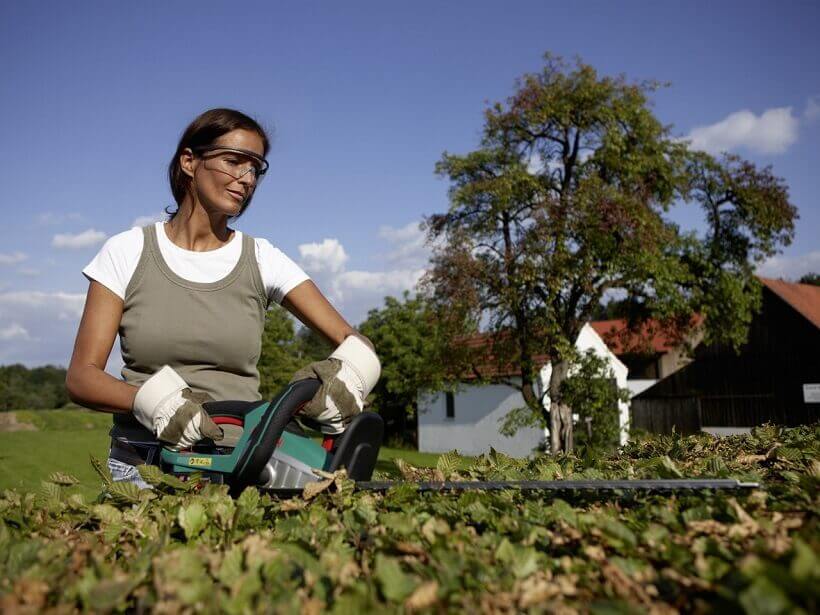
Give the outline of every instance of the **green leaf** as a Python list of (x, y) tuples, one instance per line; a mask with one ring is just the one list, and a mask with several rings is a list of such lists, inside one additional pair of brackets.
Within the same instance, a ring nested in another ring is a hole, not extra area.
[(259, 506), (260, 500), (259, 490), (251, 486), (247, 486), (242, 492), (237, 500), (237, 506), (241, 509), (249, 511), (255, 510)]
[(164, 479), (165, 475), (158, 466), (150, 464), (141, 464), (136, 467), (143, 480), (150, 485), (156, 487), (162, 484)]
[(415, 586), (414, 582), (411, 576), (402, 571), (399, 561), (395, 558), (379, 554), (376, 555), (375, 566), (375, 575), (382, 593), (386, 599), (398, 602), (407, 597), (413, 590)]
[(812, 548), (800, 539), (796, 538), (793, 543), (794, 555), (790, 565), (791, 574), (797, 579), (804, 582), (814, 581), (815, 582), (820, 581), (820, 559)]
[(738, 600), (749, 615), (778, 615), (784, 613), (792, 612), (793, 606), (785, 593), (768, 579), (762, 576), (754, 580), (751, 586), (740, 593)]
[(602, 522), (600, 526), (607, 538), (607, 542), (614, 548), (621, 550), (625, 548), (634, 548), (637, 544), (637, 539), (635, 535), (627, 526), (616, 519), (607, 517)]
[(440, 456), (436, 464), (436, 468), (443, 476), (445, 480), (448, 480), (452, 474), (459, 470), (460, 456), (455, 450)]
[(100, 477), (105, 487), (109, 487), (113, 482), (113, 478), (109, 469), (103, 464), (93, 455), (89, 455), (91, 464), (93, 469)]
[(184, 531), (187, 539), (190, 540), (199, 535), (207, 525), (208, 519), (205, 509), (200, 502), (196, 501), (185, 507), (180, 507), (177, 518), (180, 525)]
[(114, 481), (108, 486), (106, 491), (115, 503), (124, 506), (132, 505), (138, 503), (140, 499), (140, 489), (136, 484), (125, 481)]

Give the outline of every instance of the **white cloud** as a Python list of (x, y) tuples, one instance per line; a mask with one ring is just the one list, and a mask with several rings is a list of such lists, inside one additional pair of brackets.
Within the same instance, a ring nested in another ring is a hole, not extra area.
[(85, 295), (81, 293), (49, 292), (35, 291), (8, 291), (0, 294), (0, 311), (5, 307), (39, 308), (45, 306), (51, 306), (62, 312), (68, 313), (79, 319), (82, 314), (85, 299)]
[(536, 175), (541, 173), (544, 169), (544, 161), (540, 154), (536, 151), (533, 151), (530, 157), (527, 162), (527, 171), (529, 174)]
[(808, 273), (820, 273), (820, 250), (816, 250), (802, 255), (788, 256), (779, 255), (772, 257), (767, 260), (757, 269), (757, 273), (763, 277), (780, 278), (791, 280), (797, 280), (804, 275)]
[(89, 229), (77, 234), (55, 234), (52, 240), (52, 246), (57, 248), (72, 249), (77, 249), (92, 246), (103, 242), (107, 237), (105, 233), (93, 229)]
[(7, 341), (17, 338), (24, 339), (30, 339), (28, 331), (22, 326), (15, 322), (3, 328), (0, 328), (0, 340)]
[(336, 273), (342, 270), (348, 258), (341, 243), (336, 238), (326, 238), (320, 243), (311, 243), (298, 245), (298, 249), (302, 260), (302, 267), (309, 273), (323, 273), (325, 272)]
[(141, 227), (161, 221), (165, 221), (167, 219), (167, 215), (165, 212), (161, 212), (151, 215), (141, 216), (136, 218), (131, 224), (131, 227)]
[(766, 110), (759, 116), (748, 110), (743, 110), (732, 113), (722, 120), (713, 125), (695, 127), (687, 137), (693, 149), (716, 153), (734, 150), (738, 148), (746, 148), (754, 152), (766, 154), (782, 153), (797, 140), (799, 120), (792, 114), (792, 107), (781, 107)]
[(82, 219), (82, 215), (75, 212), (45, 212), (38, 215), (36, 219), (37, 223), (41, 225), (51, 225), (63, 223), (64, 221), (71, 220), (76, 221)]
[(10, 265), (19, 263), (27, 259), (27, 255), (21, 252), (17, 251), (11, 254), (6, 254), (0, 253), (0, 265)]
[[(546, 162), (539, 152), (533, 151), (528, 160), (526, 169), (529, 174), (534, 175), (538, 175), (547, 172), (552, 173), (557, 170), (563, 170), (563, 161), (556, 157), (552, 157)], [(594, 153), (593, 149), (583, 148), (579, 150), (577, 158), (577, 163), (582, 164), (588, 160)]]
[(819, 97), (810, 97), (807, 101), (803, 116), (807, 121), (811, 122), (819, 118), (820, 118), (820, 103), (818, 100)]
[(0, 345), (0, 364), (19, 363), (29, 366), (51, 364), (67, 366), (69, 362), (74, 340), (84, 304), (85, 295), (80, 293), (29, 291), (8, 291), (0, 293), (0, 335), (3, 341)]
[(424, 273), (424, 268), (414, 270), (395, 270), (380, 272), (354, 270), (341, 273), (334, 281), (333, 287), (337, 297), (342, 300), (354, 293), (371, 293), (382, 297), (386, 295), (400, 296), (404, 290), (412, 290)]
[(348, 258), (343, 246), (337, 239), (326, 239), (321, 243), (304, 244), (299, 246), (302, 267), (310, 274), (313, 281), (348, 321), (355, 326), (362, 322), (371, 308), (382, 308), (385, 296), (400, 297), (405, 290), (413, 291), (424, 272), (429, 259), (429, 251), (424, 243), (425, 235), (419, 228), (419, 222), (413, 222), (401, 227), (382, 226), (378, 231), (377, 236), (391, 248), (385, 255), (377, 256), (374, 261), (387, 264), (387, 270), (379, 271), (346, 269)]
[(420, 228), (420, 222), (410, 222), (404, 226), (397, 228), (389, 226), (381, 226), (377, 235), (388, 242), (393, 247), (384, 257), (394, 268), (414, 269), (425, 266), (429, 262), (430, 250), (425, 243), (426, 235)]

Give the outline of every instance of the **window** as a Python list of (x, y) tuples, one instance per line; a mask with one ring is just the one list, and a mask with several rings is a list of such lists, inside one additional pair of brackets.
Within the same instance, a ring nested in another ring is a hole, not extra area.
[(452, 419), (455, 417), (454, 400), (454, 396), (452, 392), (446, 392), (446, 418)]

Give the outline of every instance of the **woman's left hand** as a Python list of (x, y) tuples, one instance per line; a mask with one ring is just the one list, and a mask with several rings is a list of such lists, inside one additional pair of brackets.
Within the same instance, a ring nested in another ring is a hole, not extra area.
[(328, 434), (341, 434), (353, 418), (363, 411), (365, 399), (372, 390), (379, 378), (381, 367), (377, 356), (366, 338), (363, 340), (358, 336), (349, 336), (327, 359), (315, 362), (297, 371), (291, 379), (290, 383), (309, 378), (317, 378), (321, 383), (319, 390), (303, 409), (304, 414), (321, 424), (321, 432)]

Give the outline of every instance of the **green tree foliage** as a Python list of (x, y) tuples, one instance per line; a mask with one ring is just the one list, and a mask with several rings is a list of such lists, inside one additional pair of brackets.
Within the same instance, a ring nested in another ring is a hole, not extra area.
[(30, 369), (21, 364), (14, 364), (0, 367), (0, 411), (6, 411), (18, 409), (51, 409), (63, 407), (70, 402), (65, 388), (66, 369), (50, 365)]
[(603, 359), (590, 350), (580, 357), (573, 370), (561, 386), (561, 397), (579, 416), (579, 428), (574, 438), (578, 454), (585, 457), (605, 455), (615, 452), (619, 444), (619, 402), (627, 402), (629, 398), (629, 390), (618, 388), (613, 371)]
[[(570, 372), (562, 383), (560, 390), (561, 400), (579, 415), (579, 429), (575, 436), (576, 453), (585, 458), (613, 453), (619, 445), (619, 402), (626, 402), (629, 398), (629, 390), (618, 388), (615, 377), (607, 362), (590, 349), (579, 355)], [(543, 427), (539, 414), (532, 413), (528, 407), (524, 406), (512, 410), (503, 417), (500, 432), (507, 436), (513, 436), (521, 427)]]
[(799, 283), (811, 285), (820, 286), (820, 274), (814, 273), (813, 272), (804, 275), (799, 279)]
[(279, 306), (273, 306), (267, 311), (265, 326), (263, 333), (261, 354), (257, 365), (260, 375), (260, 392), (263, 398), (272, 398), (289, 382), (294, 372), (312, 362), (323, 360), (329, 356), (333, 349), (327, 342), (311, 329), (303, 326), (296, 332), (294, 319), (290, 317), (287, 311)]
[(417, 412), (417, 396), (419, 392), (435, 390), (444, 386), (445, 371), (441, 338), (436, 319), (425, 299), (419, 296), (411, 297), (409, 292), (405, 291), (401, 299), (385, 296), (383, 308), (369, 310), (367, 318), (357, 329), (371, 340), (376, 348), (382, 363), (382, 374), (375, 388), (372, 408), (384, 416), (388, 429), (388, 435), (404, 436), (407, 441), (407, 417), (413, 422)]
[(333, 352), (333, 347), (318, 334), (310, 328), (302, 326), (296, 333), (296, 342), (297, 354), (304, 364), (325, 359)]
[[(462, 156), (445, 152), (435, 170), (451, 182), (449, 211), (425, 219), (429, 242), (434, 246), (432, 266), (422, 283), (455, 346), (459, 337), (476, 331), (476, 323), (486, 323), (489, 343), (464, 356), (473, 372), (490, 358), (499, 367), (520, 366), (520, 379), (499, 379), (519, 389), (529, 409), (550, 427), (552, 452), (573, 449), (572, 409), (564, 403), (553, 404), (548, 414), (536, 393), (537, 355), (549, 357), (553, 364), (549, 397), (560, 400), (561, 385), (577, 357), (572, 343), (609, 291), (626, 298), (634, 327), (649, 316), (662, 323), (669, 336), (683, 338), (695, 324), (694, 313), (705, 315), (705, 341), (741, 344), (760, 299), (760, 287), (753, 274), (755, 265), (791, 242), (796, 214), (784, 182), (770, 172), (729, 154), (718, 158), (690, 149), (652, 114), (649, 96), (661, 85), (655, 82), (628, 83), (624, 77), (600, 77), (592, 67), (579, 61), (573, 66), (548, 54), (542, 71), (524, 76), (506, 103), (496, 103), (486, 110), (481, 148)], [(704, 213), (707, 230), (703, 235), (682, 232), (667, 214), (674, 205), (687, 201), (697, 203)]]

